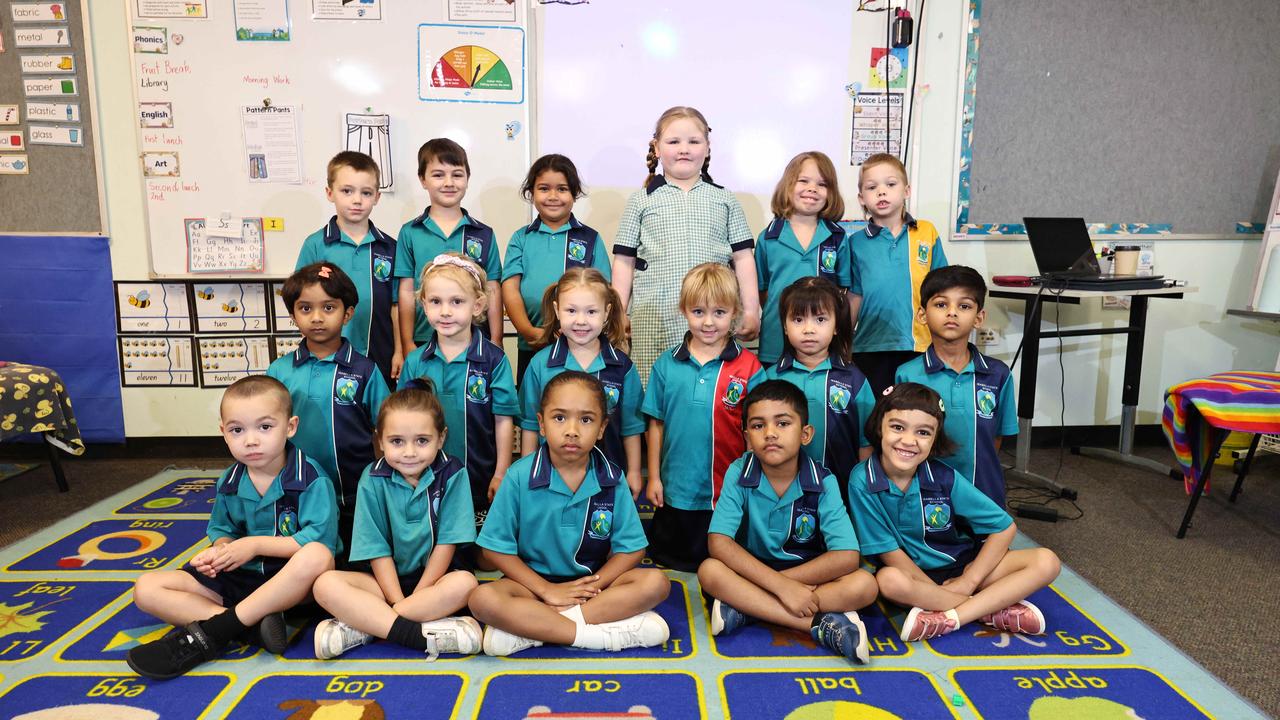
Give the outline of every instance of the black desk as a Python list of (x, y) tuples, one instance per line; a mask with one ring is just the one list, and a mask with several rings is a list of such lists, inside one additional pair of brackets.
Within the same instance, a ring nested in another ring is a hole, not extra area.
[[(1127, 335), (1120, 432), (1118, 450), (1084, 447), (1072, 450), (1083, 454), (1115, 461), (1169, 475), (1169, 466), (1133, 455), (1132, 448), (1141, 373), (1146, 318), (1149, 298), (1183, 299), (1185, 293), (1196, 291), (1193, 287), (1160, 288), (1147, 290), (1076, 290), (1054, 291), (1037, 287), (1005, 287), (993, 286), (989, 292), (990, 297), (1020, 300), (1025, 305), (1022, 363), (1018, 392), (1018, 437), (1013, 474), (1029, 478), (1064, 491), (1056, 482), (1029, 471), (1030, 439), (1034, 414), (1039, 348), (1041, 338), (1060, 338), (1116, 334)], [(1044, 302), (1057, 302), (1079, 305), (1082, 298), (1092, 298), (1106, 296), (1128, 297), (1130, 301), (1128, 326), (1116, 328), (1092, 328), (1043, 332), (1041, 327)], [(1068, 490), (1064, 495), (1074, 496), (1074, 492)]]

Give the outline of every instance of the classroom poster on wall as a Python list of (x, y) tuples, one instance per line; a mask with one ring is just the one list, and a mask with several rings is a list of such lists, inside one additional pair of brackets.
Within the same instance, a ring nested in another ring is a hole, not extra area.
[(887, 86), (892, 89), (903, 89), (907, 88), (908, 64), (908, 48), (894, 48), (890, 49), (880, 47), (871, 49), (870, 56), (869, 87), (883, 89)]
[(245, 155), (242, 161), (249, 181), (257, 183), (274, 182), (298, 184), (302, 182), (302, 173), (298, 121), (300, 110), (297, 106), (276, 106), (265, 104), (242, 106), (241, 115)]
[(377, 163), (380, 175), (379, 190), (384, 191), (391, 190), (393, 183), (393, 157), (391, 151), (390, 116), (386, 114), (345, 113), (345, 150), (361, 152), (373, 158)]
[(283, 282), (278, 282), (269, 283), (273, 310), (273, 327), (276, 332), (299, 332), (298, 327), (294, 322), (283, 298)]
[(197, 338), (202, 387), (226, 387), (244, 377), (255, 374), (264, 374), (271, 362), (269, 337), (265, 336), (243, 336), (239, 337)]
[(381, 0), (311, 0), (312, 8), (312, 18), (316, 20), (381, 20)]
[(886, 152), (901, 158), (901, 141), (903, 121), (903, 93), (877, 93), (857, 92), (854, 97), (850, 165), (859, 165), (873, 154)]
[(139, 18), (183, 18), (202, 19), (207, 18), (206, 0), (135, 0), (135, 16)]
[(117, 330), (122, 333), (144, 332), (190, 332), (192, 327), (190, 301), (186, 283), (129, 282), (116, 282)]
[(233, 0), (233, 15), (235, 19), (236, 37), (237, 41), (281, 41), (286, 42), (290, 40), (290, 21), (287, 0)]
[(524, 102), (525, 46), (524, 29), (512, 27), (429, 24), (419, 24), (419, 99), (429, 101), (517, 104)]
[(64, 4), (60, 2), (15, 2), (10, 6), (13, 23), (39, 22), (43, 23), (56, 22), (67, 22)]
[(126, 387), (137, 386), (196, 386), (196, 375), (194, 367), (194, 348), (192, 337), (123, 337), (118, 337), (120, 356), (122, 385)]
[(264, 245), (261, 218), (244, 218), (241, 222), (241, 233), (239, 237), (209, 233), (209, 222), (202, 218), (195, 218), (184, 221), (188, 250), (188, 271), (192, 273), (262, 272), (264, 265)]
[(516, 22), (516, 9), (514, 0), (447, 0), (448, 19), (452, 22)]
[(262, 282), (214, 282), (209, 284), (197, 283), (195, 287), (196, 332), (240, 333), (248, 332), (263, 333), (268, 332), (265, 286)]

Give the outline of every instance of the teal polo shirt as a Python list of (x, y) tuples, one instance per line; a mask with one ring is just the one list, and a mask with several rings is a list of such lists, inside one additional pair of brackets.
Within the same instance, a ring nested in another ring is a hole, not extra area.
[(877, 453), (854, 468), (849, 481), (850, 510), (861, 541), (863, 555), (873, 556), (901, 549), (923, 570), (951, 567), (977, 549), (982, 537), (1002, 531), (1012, 525), (1013, 519), (970, 482), (946, 464), (936, 460), (929, 460), (919, 466), (907, 490), (903, 492), (885, 475)]
[(927, 328), (916, 333), (914, 317), (919, 306), (919, 285), (929, 270), (948, 265), (942, 245), (933, 226), (925, 221), (917, 221), (909, 216), (901, 232), (896, 235), (874, 223), (869, 223), (857, 231), (851, 231), (849, 243), (851, 258), (851, 292), (862, 297), (853, 343), (854, 352), (923, 351), (928, 344)]
[[(622, 359), (626, 356), (602, 340), (602, 350), (586, 368), (581, 366), (562, 337), (554, 343), (540, 350), (531, 360), (519, 389), (521, 406), (520, 425), (523, 430), (539, 432), (537, 414), (540, 410), (543, 390), (551, 379), (566, 371), (581, 371), (605, 380), (601, 375), (611, 363), (612, 357)], [(615, 408), (619, 408), (620, 437), (626, 437), (641, 434), (646, 430), (646, 422), (641, 411), (644, 391), (634, 365), (628, 363), (620, 387), (605, 387), (611, 419)], [(610, 457), (616, 464), (620, 461)]]
[(358, 301), (351, 319), (343, 328), (342, 335), (349, 340), (356, 351), (372, 359), (379, 366), (387, 383), (391, 382), (390, 368), (395, 349), (391, 313), (397, 300), (397, 284), (392, 274), (396, 250), (395, 239), (378, 229), (370, 221), (368, 233), (358, 243), (340, 230), (335, 215), (327, 225), (306, 238), (298, 257), (295, 270), (317, 262), (328, 261), (342, 269), (351, 279), (357, 290)]
[(458, 460), (441, 451), (414, 487), (382, 458), (367, 468), (359, 486), (350, 560), (357, 561), (393, 557), (398, 575), (408, 575), (423, 569), (436, 545), (456, 545), (473, 542), (476, 536), (469, 480), (466, 470)]
[(820, 219), (808, 248), (802, 248), (788, 219), (777, 218), (761, 232), (755, 248), (755, 258), (760, 292), (766, 293), (762, 316), (758, 357), (766, 365), (776, 362), (782, 354), (784, 335), (782, 321), (779, 315), (779, 302), (783, 291), (800, 278), (820, 276), (826, 278), (842, 289), (847, 289), (851, 283), (850, 261), (847, 234), (838, 224)]
[[(500, 282), (502, 277), (502, 263), (491, 228), (476, 220), (464, 209), (462, 219), (447, 237), (435, 222), (429, 217), (429, 206), (422, 214), (402, 226), (397, 237), (394, 273), (395, 278), (413, 278), (415, 295), (420, 288), (423, 269), (438, 255), (445, 252), (459, 253), (473, 260), (484, 270), (488, 281)], [(416, 302), (414, 342), (418, 344), (424, 343), (434, 337), (434, 329), (430, 326), (420, 305)]]
[(356, 498), (356, 484), (374, 455), (372, 435), (377, 415), (389, 391), (381, 373), (370, 359), (354, 351), (350, 342), (344, 339), (341, 347), (330, 356), (318, 358), (311, 354), (305, 340), (294, 352), (277, 358), (269, 367), (266, 374), (280, 381), (289, 391), (293, 404), (293, 412), (299, 419), (298, 429), (292, 441), (318, 464), (335, 484), (339, 504), (347, 514), (352, 511)]
[[(543, 326), (541, 303), (546, 288), (558, 281), (565, 271), (573, 267), (592, 267), (600, 271), (608, 282), (611, 278), (610, 260), (601, 237), (594, 229), (581, 223), (571, 214), (567, 222), (554, 231), (539, 219), (515, 231), (510, 239), (505, 251), (502, 280), (520, 276), (520, 292), (528, 318), (535, 327)], [(533, 348), (521, 335), (517, 342), (518, 348), (527, 352)]]
[(830, 357), (811, 370), (786, 353), (780, 361), (765, 368), (766, 378), (786, 380), (803, 391), (808, 402), (809, 423), (816, 430), (813, 439), (804, 448), (805, 453), (815, 461), (833, 471), (842, 482), (846, 482), (849, 470), (858, 462), (858, 449), (870, 445), (865, 436), (865, 424), (875, 406), (875, 396), (866, 378), (855, 366)]
[[(478, 546), (500, 553), (517, 556), (539, 575), (557, 577), (580, 577), (597, 571), (610, 554), (628, 553), (643, 550), (648, 543), (621, 468), (607, 461), (598, 449), (594, 449), (585, 477), (576, 491), (571, 492), (550, 460), (550, 454), (545, 445), (538, 451), (513, 463), (504, 476), (477, 540)], [(605, 510), (593, 501), (602, 494), (602, 480), (613, 489), (611, 509)], [(598, 551), (588, 559), (581, 553), (588, 544), (596, 545)]]
[(661, 475), (664, 503), (681, 510), (711, 510), (722, 486), (726, 470), (746, 449), (742, 423), (742, 402), (750, 390), (764, 380), (765, 375), (757, 358), (731, 339), (721, 354), (704, 365), (689, 353), (687, 335), (684, 343), (661, 354), (653, 365), (642, 405), (642, 413), (664, 423), (661, 454)]
[[(249, 476), (246, 465), (237, 463), (224, 471), (217, 484), (217, 491), (206, 532), (211, 542), (225, 537), (232, 540), (254, 536), (290, 536), (301, 546), (311, 542), (322, 542), (332, 553), (336, 552), (338, 541), (337, 506), (333, 486), (321, 467), (290, 443), (286, 447), (286, 463), (263, 495), (258, 492)], [(259, 557), (243, 565), (246, 570), (264, 572), (263, 559)], [(296, 496), (298, 506), (286, 509), (286, 483)]]
[(923, 384), (938, 392), (944, 403), (945, 413), (944, 432), (957, 448), (953, 454), (939, 458), (967, 478), (972, 478), (974, 484), (1002, 508), (1005, 503), (1005, 484), (1003, 470), (995, 444), (995, 438), (1018, 434), (1014, 380), (1008, 366), (999, 360), (985, 356), (970, 343), (970, 361), (959, 374), (940, 359), (931, 345), (922, 355), (900, 366), (896, 372), (895, 382), (913, 382)]
[[(724, 487), (707, 531), (734, 538), (751, 554), (764, 562), (788, 562), (811, 559), (822, 553), (804, 553), (804, 546), (825, 542), (825, 551), (859, 551), (859, 541), (842, 498), (836, 478), (820, 465), (801, 455), (797, 476), (780, 497), (774, 490), (753, 453), (748, 453), (732, 463), (726, 474)], [(806, 492), (806, 484), (813, 490), (820, 487), (819, 496), (807, 511), (797, 512), (797, 506)], [(743, 529), (744, 507), (747, 527)], [(811, 507), (816, 504), (816, 517)]]
[[(494, 435), (494, 416), (516, 416), (520, 411), (509, 361), (501, 350), (473, 328), (469, 348), (449, 361), (444, 358), (434, 340), (418, 347), (405, 358), (397, 388), (403, 388), (414, 379), (426, 377), (432, 381), (444, 409), (447, 432), (444, 449), (448, 454), (462, 459), (468, 470), (476, 491), (488, 485), (496, 464), (496, 439)], [(469, 381), (477, 378), (483, 381), (480, 385)], [(473, 437), (487, 433), (488, 437)]]

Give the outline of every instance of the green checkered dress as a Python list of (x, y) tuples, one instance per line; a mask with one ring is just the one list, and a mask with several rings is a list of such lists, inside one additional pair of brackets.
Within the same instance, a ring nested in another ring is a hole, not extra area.
[(613, 250), (614, 254), (634, 257), (636, 261), (630, 308), (632, 335), (630, 356), (646, 385), (652, 364), (663, 351), (681, 342), (688, 327), (679, 310), (679, 296), (682, 280), (690, 269), (705, 262), (729, 263), (733, 252), (753, 248), (754, 240), (741, 207), (734, 195), (720, 186), (701, 180), (686, 192), (657, 175), (644, 190), (636, 192), (629, 198), (621, 219)]

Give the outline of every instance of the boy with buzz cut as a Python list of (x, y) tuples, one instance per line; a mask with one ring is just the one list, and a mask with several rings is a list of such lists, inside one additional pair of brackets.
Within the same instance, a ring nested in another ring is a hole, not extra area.
[(708, 547), (711, 557), (702, 563), (697, 574), (706, 593), (715, 599), (709, 612), (712, 635), (726, 634), (757, 619), (801, 631), (808, 630), (816, 642), (860, 665), (869, 662), (866, 628), (855, 611), (874, 602), (878, 591), (874, 577), (860, 568), (859, 544), (835, 478), (824, 467), (801, 452), (815, 432), (808, 422), (808, 403), (803, 391), (785, 380), (767, 380), (749, 392), (744, 402), (744, 427), (749, 451), (731, 465), (709, 527)]
[(399, 322), (396, 307), (398, 288), (392, 274), (396, 251), (396, 239), (374, 226), (369, 217), (380, 198), (380, 171), (372, 157), (356, 151), (343, 151), (334, 156), (328, 164), (326, 194), (336, 211), (326, 225), (305, 239), (298, 257), (295, 271), (316, 262), (329, 261), (341, 268), (353, 281), (358, 291), (358, 299), (352, 319), (343, 329), (342, 335), (349, 340), (354, 350), (374, 361), (388, 385), (393, 386), (404, 357), (399, 348)]
[(253, 628), (251, 637), (272, 653), (283, 653), (288, 641), (282, 612), (308, 599), (312, 585), (320, 574), (333, 568), (337, 533), (337, 509), (333, 486), (322, 470), (290, 443), (298, 424), (287, 389), (277, 380), (261, 375), (242, 378), (227, 388), (222, 397), (220, 430), (236, 462), (220, 477), (207, 532), (212, 543), (180, 570), (160, 570), (141, 574), (134, 587), (134, 601), (140, 609), (177, 626), (162, 638), (130, 649), (127, 664), (140, 675), (155, 680), (180, 676), (203, 662), (216, 659), (230, 643)]
[(999, 453), (1003, 437), (1018, 434), (1014, 380), (1009, 367), (999, 360), (982, 354), (968, 341), (974, 329), (980, 327), (985, 317), (984, 306), (987, 290), (983, 277), (974, 269), (964, 266), (949, 266), (933, 270), (925, 276), (920, 289), (921, 306), (916, 312), (916, 322), (927, 326), (932, 336), (931, 345), (922, 355), (900, 366), (896, 372), (895, 383), (910, 382), (920, 383), (939, 393), (947, 409), (944, 430), (956, 447), (955, 453), (938, 458), (967, 478), (971, 478), (974, 485), (1001, 507), (1005, 506), (1005, 481)]
[(438, 255), (445, 252), (460, 253), (477, 264), (486, 272), (488, 300), (487, 321), (480, 329), (486, 337), (500, 344), (503, 333), (503, 311), (501, 291), (502, 263), (493, 230), (470, 215), (462, 205), (471, 174), (466, 151), (458, 143), (446, 138), (435, 138), (424, 143), (418, 151), (418, 177), (430, 200), (430, 205), (417, 217), (404, 224), (398, 233), (394, 273), (399, 280), (398, 305), (401, 346), (405, 356), (434, 336), (434, 332), (415, 300), (424, 268)]

